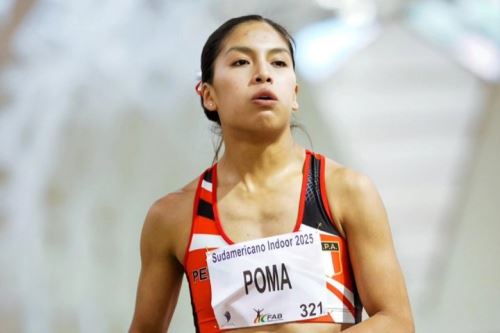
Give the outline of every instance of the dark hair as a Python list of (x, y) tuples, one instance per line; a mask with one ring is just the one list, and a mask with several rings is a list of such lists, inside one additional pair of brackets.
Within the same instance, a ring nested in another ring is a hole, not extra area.
[[(248, 15), (234, 18), (227, 21), (214, 31), (208, 38), (203, 48), (201, 56), (201, 70), (202, 76), (200, 81), (212, 84), (214, 75), (214, 64), (217, 57), (221, 50), (223, 41), (234, 29), (234, 28), (243, 23), (254, 21), (265, 22), (274, 28), (286, 41), (291, 54), (294, 69), (295, 68), (294, 51), (294, 46), (295, 44), (293, 38), (285, 28), (279, 24), (271, 20), (258, 15)], [(213, 121), (220, 125), (220, 120), (217, 112), (211, 112), (203, 106), (203, 97), (201, 101), (205, 114), (209, 120)]]
[[(267, 18), (265, 18), (259, 15), (247, 15), (230, 19), (224, 23), (209, 36), (203, 48), (201, 56), (201, 82), (213, 83), (215, 61), (222, 48), (222, 45), (226, 37), (239, 25), (243, 23), (254, 21), (267, 23), (277, 32), (282, 36), (287, 43), (292, 59), (293, 68), (295, 69), (294, 48), (295, 43), (293, 38), (285, 28), (279, 24)], [(203, 104), (203, 97), (201, 97), (201, 105), (207, 118), (215, 123), (219, 126), (215, 126), (214, 131), (218, 134), (220, 134), (220, 120), (218, 113), (206, 109)], [(222, 139), (220, 139), (216, 146), (214, 162), (217, 160), (222, 144)]]

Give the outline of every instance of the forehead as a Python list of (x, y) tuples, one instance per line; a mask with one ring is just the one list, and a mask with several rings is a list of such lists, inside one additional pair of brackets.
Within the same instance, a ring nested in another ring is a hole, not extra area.
[(284, 37), (272, 27), (272, 26), (265, 22), (255, 21), (239, 24), (225, 39), (221, 50), (222, 54), (226, 50), (236, 45), (241, 45), (266, 48), (271, 47), (283, 47), (288, 49), (288, 44)]

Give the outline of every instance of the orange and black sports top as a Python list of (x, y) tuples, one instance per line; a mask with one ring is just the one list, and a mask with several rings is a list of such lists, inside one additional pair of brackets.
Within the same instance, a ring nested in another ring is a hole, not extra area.
[[(298, 216), (294, 231), (305, 231), (309, 228), (320, 231), (320, 237), (322, 244), (322, 255), (327, 257), (323, 259), (328, 299), (328, 314), (318, 318), (304, 320), (300, 322), (345, 323), (356, 323), (360, 321), (362, 308), (357, 291), (351, 267), (346, 241), (340, 234), (334, 224), (327, 200), (325, 188), (325, 161), (324, 156), (307, 151), (303, 171), (303, 177)], [(210, 333), (221, 332), (217, 324), (211, 304), (211, 288), (206, 259), (206, 252), (230, 244), (234, 244), (225, 233), (218, 218), (217, 201), (217, 164), (208, 169), (200, 176), (195, 198), (191, 233), (184, 261), (184, 267), (189, 285), (196, 333)]]

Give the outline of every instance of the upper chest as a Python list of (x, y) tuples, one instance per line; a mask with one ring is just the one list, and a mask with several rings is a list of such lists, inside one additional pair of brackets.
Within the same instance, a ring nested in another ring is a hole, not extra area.
[(304, 195), (303, 190), (302, 177), (293, 177), (282, 183), (273, 186), (251, 191), (246, 191), (239, 188), (233, 188), (221, 187), (218, 191), (218, 198), (215, 208), (218, 219), (221, 226), (230, 239), (234, 241), (241, 241), (292, 232), (298, 220), (300, 207)]

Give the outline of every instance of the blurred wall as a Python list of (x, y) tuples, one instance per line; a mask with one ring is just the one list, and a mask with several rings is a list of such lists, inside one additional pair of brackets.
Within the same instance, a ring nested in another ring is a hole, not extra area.
[(500, 143), (500, 86), (489, 86), (488, 91), (488, 100), (482, 126), (478, 134), (478, 143), (467, 184), (460, 196), (459, 203), (453, 219), (453, 225), (443, 230), (451, 240), (449, 254), (441, 267), (434, 267), (440, 271), (438, 280), (428, 286), (431, 292), (427, 295), (426, 306), (417, 316), (420, 332), (490, 333), (500, 332), (500, 323), (496, 316), (500, 307), (500, 267), (499, 263), (500, 245), (500, 224), (499, 209), (500, 201), (498, 193), (500, 186), (500, 157), (498, 148)]
[[(201, 48), (208, 34), (228, 17), (256, 11), (276, 19), (295, 32), (306, 24), (333, 15), (308, 0), (238, 2), (228, 1), (58, 1), (30, 1), (18, 19), (8, 20), (6, 1), (0, 4), (0, 27), (10, 22), (0, 37), (0, 155), (0, 331), (8, 333), (124, 332), (131, 320), (140, 265), (139, 238), (144, 217), (152, 201), (195, 178), (212, 160), (212, 136), (194, 91)], [(500, 329), (494, 320), (500, 282), (494, 254), (498, 253), (498, 203), (494, 190), (498, 187), (499, 89), (485, 84), (408, 30), (397, 16), (384, 24), (378, 41), (354, 54), (336, 73), (316, 86), (299, 77), (301, 88), (299, 121), (305, 125), (313, 140), (313, 149), (362, 170), (375, 179), (387, 204), (402, 267), (406, 273), (419, 332), (496, 332)], [(188, 292), (184, 285), (170, 332), (194, 332)], [(394, 16), (406, 1), (374, 1), (385, 18)], [(298, 131), (297, 139), (309, 147), (306, 137)], [(439, 165), (441, 173), (432, 174), (432, 162)], [(419, 197), (426, 205), (415, 203)], [(10, 0), (10, 4), (27, 2)]]

